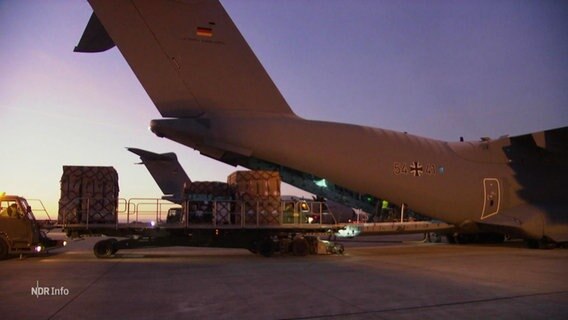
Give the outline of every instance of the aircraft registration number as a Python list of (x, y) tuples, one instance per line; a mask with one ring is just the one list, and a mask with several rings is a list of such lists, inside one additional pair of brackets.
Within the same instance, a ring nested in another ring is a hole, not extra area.
[(409, 163), (405, 162), (393, 162), (393, 175), (409, 175), (413, 176), (418, 177), (425, 175), (431, 176), (436, 175), (439, 173), (443, 173), (443, 168), (431, 163), (426, 163), (424, 164), (418, 161), (414, 161)]

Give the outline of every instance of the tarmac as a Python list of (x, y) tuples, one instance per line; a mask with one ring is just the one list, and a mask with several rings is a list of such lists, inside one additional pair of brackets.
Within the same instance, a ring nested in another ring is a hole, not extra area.
[(99, 238), (71, 242), (67, 247), (55, 250), (46, 255), (11, 259), (0, 262), (0, 318), (6, 319), (315, 319), (566, 319), (568, 315), (568, 249), (542, 250), (526, 249), (518, 241), (500, 245), (450, 245), (446, 243), (420, 243), (421, 235), (358, 238), (345, 242), (345, 255), (323, 255), (302, 257), (280, 256), (265, 258), (240, 249), (188, 248), (181, 247), (127, 250), (118, 252), (116, 257), (109, 259), (96, 259), (92, 252), (92, 246)]

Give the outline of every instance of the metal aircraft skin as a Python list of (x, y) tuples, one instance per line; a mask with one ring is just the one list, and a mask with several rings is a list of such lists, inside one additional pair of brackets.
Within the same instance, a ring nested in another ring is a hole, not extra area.
[(494, 140), (446, 142), (393, 131), (356, 125), (307, 120), (294, 114), (222, 6), (218, 1), (165, 1), (143, 0), (121, 1), (89, 0), (94, 12), (75, 51), (82, 52), (99, 52), (117, 46), (163, 117), (151, 122), (151, 130), (158, 136), (170, 139), (200, 151), (204, 155), (229, 164), (248, 166), (255, 161), (284, 167), (321, 177), (354, 191), (375, 196), (393, 203), (404, 203), (417, 212), (458, 226), (465, 232), (496, 231), (538, 241), (568, 242), (568, 170), (564, 169), (568, 161), (568, 127), (514, 137), (504, 137)]

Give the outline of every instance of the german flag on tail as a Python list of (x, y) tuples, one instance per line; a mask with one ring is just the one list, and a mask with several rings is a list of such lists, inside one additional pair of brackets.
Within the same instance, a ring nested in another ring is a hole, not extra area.
[(196, 31), (196, 35), (202, 37), (211, 37), (213, 36), (213, 32), (212, 28), (204, 27), (197, 27)]

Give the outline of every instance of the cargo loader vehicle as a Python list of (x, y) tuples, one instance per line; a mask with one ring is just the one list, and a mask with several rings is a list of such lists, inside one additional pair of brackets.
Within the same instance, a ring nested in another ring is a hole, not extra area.
[[(298, 255), (343, 253), (343, 246), (321, 238), (331, 238), (342, 227), (319, 201), (282, 201), (280, 197), (280, 178), (278, 172), (260, 171), (238, 171), (228, 177), (228, 183), (216, 182), (192, 182), (187, 177), (182, 184), (173, 184), (180, 191), (176, 193), (166, 193), (162, 199), (133, 198), (128, 200), (118, 198), (118, 176), (113, 167), (64, 166), (61, 182), (61, 197), (59, 203), (58, 223), (69, 237), (74, 238), (85, 236), (103, 236), (107, 238), (96, 243), (92, 251), (99, 258), (110, 258), (120, 250), (148, 247), (187, 246), (243, 248), (267, 257), (277, 253)], [(175, 170), (176, 177), (186, 176), (184, 172)]]
[(36, 254), (46, 252), (51, 249), (64, 246), (66, 242), (62, 240), (54, 240), (49, 238), (42, 229), (40, 223), (35, 217), (30, 206), (24, 197), (11, 195), (0, 194), (0, 260), (5, 259), (12, 255)]

